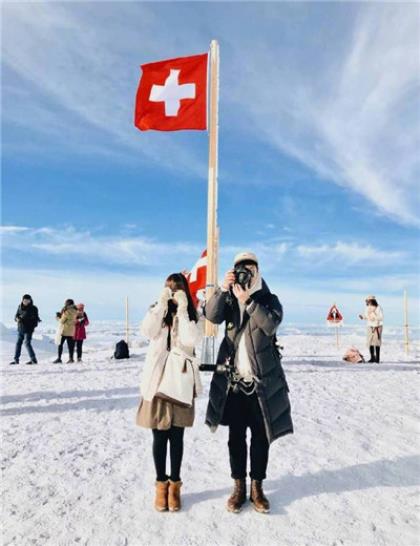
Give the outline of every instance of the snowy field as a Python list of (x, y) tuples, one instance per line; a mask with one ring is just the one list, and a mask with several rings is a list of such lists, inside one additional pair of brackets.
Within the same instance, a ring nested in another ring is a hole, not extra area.
[[(132, 358), (124, 362), (110, 359), (115, 342), (122, 338), (122, 325), (101, 323), (91, 327), (83, 364), (54, 365), (53, 329), (40, 330), (34, 344), (40, 362), (38, 366), (8, 366), (13, 354), (15, 331), (2, 326), (2, 397), (3, 545), (35, 545), (68, 546), (216, 545), (313, 546), (369, 545), (418, 546), (420, 533), (417, 508), (420, 478), (418, 424), (419, 360), (418, 347), (413, 346), (409, 358), (403, 352), (400, 330), (384, 329), (383, 364), (348, 365), (340, 360), (345, 348), (355, 344), (366, 355), (364, 328), (346, 328), (341, 335), (341, 348), (337, 351), (332, 333), (326, 329), (282, 329), (281, 334), (285, 369), (291, 389), (295, 434), (276, 441), (271, 447), (269, 469), (265, 487), (273, 508), (270, 515), (257, 514), (249, 505), (238, 515), (228, 513), (224, 506), (231, 487), (227, 447), (227, 431), (223, 426), (213, 435), (203, 423), (210, 374), (204, 374), (205, 393), (198, 401), (195, 427), (186, 431), (183, 471), (183, 512), (159, 514), (153, 510), (154, 477), (150, 432), (134, 425), (139, 396), (139, 380), (147, 343), (132, 330)], [(24, 348), (21, 362), (27, 361)]]

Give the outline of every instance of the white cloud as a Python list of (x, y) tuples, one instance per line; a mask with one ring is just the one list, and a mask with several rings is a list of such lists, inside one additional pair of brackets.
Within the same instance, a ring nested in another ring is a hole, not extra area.
[[(23, 126), (49, 137), (52, 147), (58, 141), (71, 149), (77, 148), (86, 155), (93, 153), (121, 154), (126, 161), (143, 160), (159, 162), (160, 166), (182, 171), (204, 179), (207, 172), (206, 161), (193, 146), (185, 146), (185, 136), (161, 133), (139, 134), (133, 123), (135, 94), (140, 74), (140, 63), (160, 56), (160, 47), (166, 48), (166, 52), (177, 51), (176, 36), (160, 27), (159, 20), (147, 4), (141, 4), (141, 17), (136, 17), (136, 24), (130, 23), (136, 6), (128, 4), (110, 5), (50, 3), (8, 3), (3, 6), (2, 60), (6, 67), (37, 88), (49, 100), (47, 104), (32, 102), (29, 89), (24, 91), (26, 98), (15, 101), (14, 97), (23, 95), (21, 89), (7, 85), (5, 89), (10, 108), (5, 109), (5, 119), (14, 124)], [(89, 136), (94, 130), (94, 142)], [(30, 147), (35, 144), (28, 139)]]
[(370, 263), (376, 266), (396, 262), (403, 259), (408, 255), (404, 252), (398, 251), (386, 251), (377, 249), (370, 245), (366, 245), (355, 242), (349, 243), (338, 241), (333, 245), (324, 244), (311, 246), (309, 245), (297, 245), (297, 253), (304, 258), (315, 258), (324, 261), (333, 262), (337, 260), (341, 260), (347, 264), (356, 264), (362, 262)]
[(29, 230), (29, 228), (22, 226), (14, 226), (10, 225), (8, 226), (0, 226), (0, 234), (6, 234), (21, 233)]
[(185, 262), (185, 268), (201, 254), (202, 250), (199, 245), (182, 242), (165, 243), (143, 236), (108, 236), (95, 234), (89, 231), (80, 231), (71, 226), (64, 227), (60, 229), (47, 227), (37, 228), (9, 229), (7, 225), (3, 231), (2, 241), (4, 249), (15, 250), (36, 251), (53, 256), (82, 258), (92, 263), (131, 265), (143, 266), (158, 265), (162, 267), (177, 260)]
[[(28, 255), (35, 253), (45, 257), (57, 257), (63, 264), (62, 259), (74, 259), (90, 265), (115, 266), (152, 267), (156, 270), (162, 271), (169, 267), (190, 268), (205, 247), (204, 240), (202, 245), (188, 241), (163, 241), (142, 235), (127, 234), (124, 226), (121, 233), (106, 235), (99, 231), (80, 230), (70, 225), (59, 228), (44, 227), (34, 228), (15, 226), (3, 226), (0, 231), (2, 235), (2, 244), (4, 251), (24, 251)], [(363, 264), (364, 267), (374, 269), (385, 266), (412, 263), (413, 255), (404, 251), (380, 249), (368, 244), (356, 241), (350, 242), (337, 241), (320, 245), (297, 244), (274, 239), (265, 243), (259, 241), (249, 242), (246, 246), (232, 245), (222, 245), (220, 249), (220, 267), (222, 271), (231, 266), (234, 255), (245, 250), (250, 250), (256, 253), (260, 261), (261, 269), (268, 272), (277, 270), (281, 264), (283, 272), (291, 264), (295, 275), (298, 270), (302, 273), (316, 265), (319, 269), (327, 265), (330, 272), (356, 264)]]
[[(240, 73), (243, 78), (231, 77), (229, 97), (233, 105), (242, 105), (244, 125), (251, 126), (254, 134), (266, 140), (268, 144), (295, 158), (320, 175), (365, 197), (378, 211), (402, 223), (420, 225), (418, 213), (420, 207), (418, 186), (420, 137), (419, 102), (420, 67), (419, 54), (420, 21), (418, 15), (418, 5), (406, 3), (343, 5), (334, 10), (336, 18), (333, 26), (324, 29), (322, 38), (312, 31), (300, 44), (288, 31), (285, 38), (287, 54), (282, 56), (267, 37), (263, 42), (256, 37), (261, 31), (260, 26), (245, 21), (243, 30), (248, 36), (248, 42), (237, 43), (233, 35), (230, 45), (236, 52), (235, 76)], [(307, 30), (317, 22), (317, 6), (308, 10)], [(296, 21), (296, 32), (306, 30), (304, 15)], [(271, 3), (270, 11), (281, 14), (282, 7)], [(287, 25), (287, 15), (279, 24)]]
[[(304, 9), (299, 4), (271, 3), (240, 5), (219, 3), (182, 6), (168, 15), (174, 26), (169, 34), (161, 16), (169, 10), (165, 4), (135, 3), (70, 4), (45, 3), (8, 3), (3, 6), (3, 61), (6, 67), (34, 85), (50, 100), (47, 105), (12, 99), (23, 92), (15, 85), (7, 84), (5, 97), (10, 96), (4, 115), (15, 123), (66, 141), (68, 147), (78, 147), (86, 153), (125, 154), (126, 160), (141, 158), (202, 178), (206, 174), (204, 135), (197, 136), (197, 147), (183, 135), (146, 134), (138, 135), (132, 124), (134, 94), (138, 79), (140, 61), (189, 53), (191, 47), (201, 44), (212, 20), (216, 22), (222, 39), (222, 68), (221, 105), (236, 129), (263, 141), (298, 160), (318, 174), (363, 196), (377, 211), (403, 223), (418, 225), (419, 196), (418, 185), (420, 134), (418, 93), (420, 69), (418, 52), (420, 31), (417, 5), (408, 3), (345, 4), (325, 7), (315, 3)], [(327, 26), (324, 13), (331, 8), (333, 25)], [(92, 139), (86, 125), (96, 130)], [(184, 12), (193, 24), (186, 26)]]

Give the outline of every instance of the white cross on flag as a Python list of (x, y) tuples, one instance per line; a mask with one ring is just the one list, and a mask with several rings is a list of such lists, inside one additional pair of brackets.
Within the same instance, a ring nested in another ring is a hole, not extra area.
[(187, 275), (187, 279), (189, 286), (191, 295), (195, 306), (198, 307), (199, 301), (197, 294), (200, 290), (205, 290), (206, 286), (207, 268), (207, 250), (204, 250), (200, 258), (196, 263), (189, 274)]
[(136, 97), (135, 118), (135, 126), (144, 131), (152, 129), (166, 131), (189, 129), (205, 130), (207, 118), (207, 63), (208, 53), (198, 55), (178, 58), (155, 62), (142, 65), (142, 73)]

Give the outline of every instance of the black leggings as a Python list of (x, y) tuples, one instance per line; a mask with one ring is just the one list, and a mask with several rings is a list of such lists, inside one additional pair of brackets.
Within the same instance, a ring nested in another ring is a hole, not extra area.
[(157, 478), (156, 476), (156, 481), (166, 481), (168, 478), (166, 471), (167, 445), (169, 440), (170, 448), (170, 463), (171, 471), (170, 478), (173, 482), (180, 481), (180, 472), (183, 454), (183, 442), (184, 428), (173, 426), (170, 429), (164, 430), (153, 429), (153, 455)]
[(63, 336), (62, 335), (60, 344), (58, 347), (58, 356), (61, 360), (63, 349), (65, 341), (67, 341), (68, 348), (69, 352), (69, 355), (70, 359), (73, 359), (74, 355), (75, 340), (70, 336)]
[(83, 344), (83, 340), (77, 340), (76, 342), (77, 354), (77, 358), (80, 359), (82, 358)]

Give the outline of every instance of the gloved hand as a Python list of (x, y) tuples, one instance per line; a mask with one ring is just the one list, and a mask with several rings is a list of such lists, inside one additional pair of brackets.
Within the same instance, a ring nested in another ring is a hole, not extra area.
[(169, 298), (170, 300), (172, 296), (172, 292), (170, 288), (166, 286), (165, 286), (160, 295), (159, 299), (159, 303), (166, 306), (168, 302)]
[(178, 310), (181, 311), (186, 310), (188, 305), (188, 302), (186, 294), (183, 290), (179, 290), (177, 291), (176, 291), (173, 297), (174, 301), (176, 302), (178, 306)]

